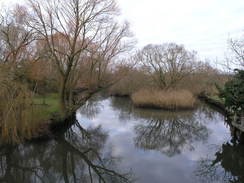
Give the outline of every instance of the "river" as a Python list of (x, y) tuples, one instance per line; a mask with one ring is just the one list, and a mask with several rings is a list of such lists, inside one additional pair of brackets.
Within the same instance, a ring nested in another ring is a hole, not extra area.
[(1, 156), (0, 163), (0, 182), (19, 183), (37, 183), (42, 182), (49, 183), (75, 182), (123, 182), (154, 183), (185, 183), (208, 182), (214, 183), (231, 182), (239, 183), (244, 182), (244, 147), (233, 140), (229, 127), (225, 122), (224, 116), (220, 113), (203, 103), (199, 102), (195, 110), (173, 112), (160, 110), (134, 108), (129, 98), (106, 97), (99, 95), (90, 100), (77, 111), (77, 122), (68, 130), (59, 134), (52, 140), (47, 141), (26, 143), (18, 146), (10, 146), (0, 149)]

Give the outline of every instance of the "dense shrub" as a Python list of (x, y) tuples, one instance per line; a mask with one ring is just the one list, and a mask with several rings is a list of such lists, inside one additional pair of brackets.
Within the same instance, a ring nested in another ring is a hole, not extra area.
[(240, 113), (243, 113), (244, 109), (244, 70), (240, 70), (236, 69), (235, 71), (236, 73), (233, 79), (227, 82), (223, 90), (221, 90), (221, 94), (220, 96), (225, 99), (225, 105), (227, 109), (231, 112), (233, 112), (239, 115), (243, 115)]

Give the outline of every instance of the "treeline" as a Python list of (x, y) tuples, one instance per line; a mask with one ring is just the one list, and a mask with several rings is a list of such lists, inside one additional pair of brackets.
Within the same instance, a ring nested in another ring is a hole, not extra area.
[(137, 67), (131, 68), (123, 68), (128, 70), (128, 75), (114, 85), (110, 90), (111, 95), (124, 96), (130, 96), (135, 104), (142, 107), (152, 107), (170, 109), (194, 108), (195, 98), (201, 95), (211, 95), (213, 96), (218, 95), (219, 92), (216, 87), (217, 84), (222, 87), (229, 77), (228, 75), (213, 67), (208, 63), (199, 61), (196, 52), (187, 50), (183, 45), (178, 45), (174, 43), (166, 43), (159, 45), (147, 45), (130, 58), (134, 64), (135, 62)]

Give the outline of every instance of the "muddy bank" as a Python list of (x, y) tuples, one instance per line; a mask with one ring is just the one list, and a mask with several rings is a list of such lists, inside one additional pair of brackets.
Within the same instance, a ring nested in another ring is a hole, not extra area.
[(35, 141), (48, 140), (56, 137), (57, 135), (65, 133), (76, 121), (76, 116), (75, 112), (62, 119), (57, 117), (58, 118), (52, 118), (46, 122), (42, 123), (39, 125), (39, 129), (40, 129), (38, 133), (30, 139), (26, 140), (29, 141)]

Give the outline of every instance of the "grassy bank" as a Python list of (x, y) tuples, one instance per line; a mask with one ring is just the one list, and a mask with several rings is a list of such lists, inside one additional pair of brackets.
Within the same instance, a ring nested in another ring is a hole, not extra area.
[(223, 103), (225, 103), (224, 99), (219, 98), (219, 96), (215, 95), (200, 95), (199, 98), (204, 100), (206, 103), (211, 105), (215, 107), (224, 113), (226, 113), (227, 112), (225, 108), (225, 104)]
[(212, 95), (208, 96), (208, 98), (223, 105), (224, 105), (224, 101), (225, 103), (224, 99), (221, 98), (217, 95)]
[(35, 96), (33, 100), (33, 104), (37, 110), (35, 112), (38, 118), (44, 121), (50, 119), (56, 112), (56, 114), (60, 112), (60, 110), (58, 98), (58, 94), (54, 93), (53, 93), (42, 96)]
[(134, 93), (131, 97), (134, 104), (139, 107), (148, 107), (166, 109), (172, 110), (183, 109), (190, 109), (194, 108), (194, 105), (196, 100), (195, 98), (189, 91), (185, 90), (170, 91), (152, 90), (144, 89)]
[(57, 119), (57, 117), (54, 118), (52, 114), (59, 112), (58, 95), (56, 94), (49, 94), (45, 96), (35, 96), (33, 99), (33, 94), (23, 86), (15, 84), (12, 90), (7, 88), (8, 87), (1, 88), (2, 95), (1, 99), (0, 112), (0, 144), (5, 144), (20, 143), (26, 139), (30, 139), (33, 137), (48, 131), (49, 125), (50, 118)]

